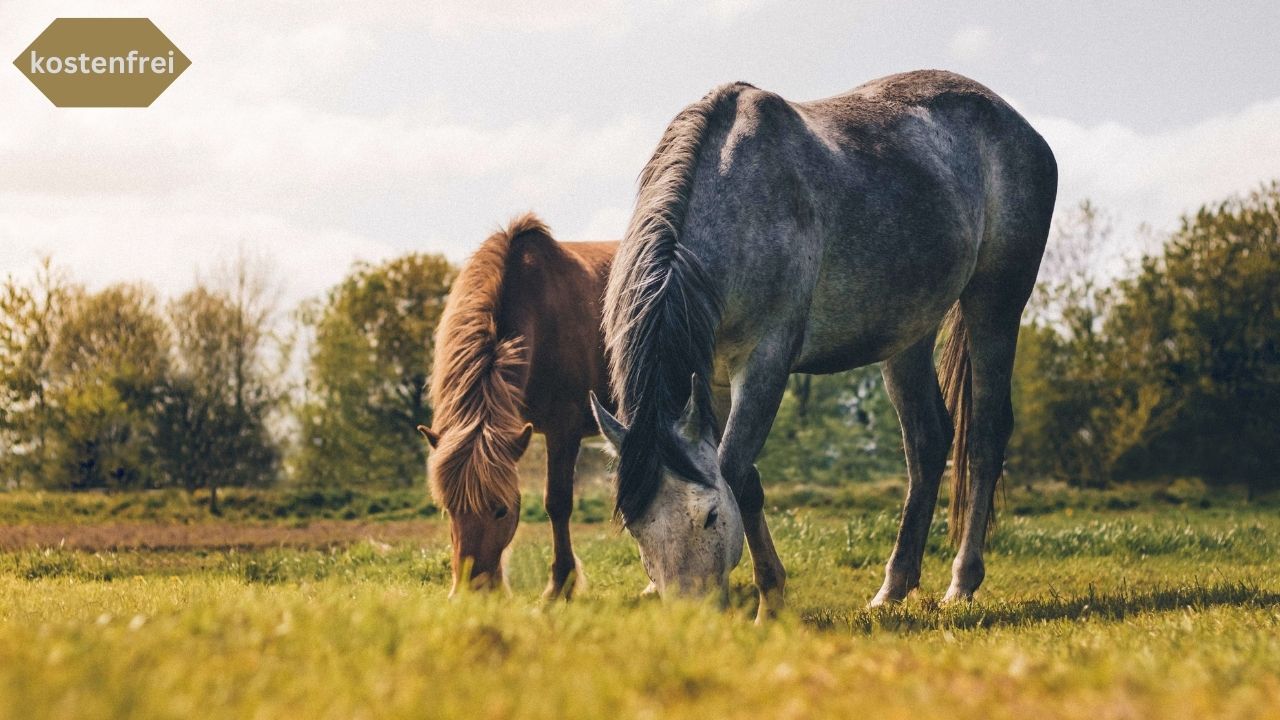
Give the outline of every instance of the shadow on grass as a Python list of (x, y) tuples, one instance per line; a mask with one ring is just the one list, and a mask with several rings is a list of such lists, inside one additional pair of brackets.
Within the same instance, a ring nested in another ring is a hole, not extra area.
[(1280, 606), (1280, 592), (1265, 590), (1244, 582), (1224, 582), (1211, 585), (1164, 588), (1138, 592), (1123, 589), (1114, 593), (1101, 593), (1091, 588), (1088, 593), (1069, 596), (1054, 594), (1048, 598), (990, 603), (976, 602), (943, 607), (934, 599), (873, 609), (836, 609), (818, 608), (801, 611), (800, 615), (803, 623), (822, 630), (842, 630), (857, 634), (871, 634), (879, 632), (910, 633), (944, 629), (977, 629), (1007, 626), (1021, 626), (1057, 620), (1077, 620), (1096, 619), (1118, 621), (1138, 614), (1190, 608), (1199, 610), (1217, 606), (1264, 608)]

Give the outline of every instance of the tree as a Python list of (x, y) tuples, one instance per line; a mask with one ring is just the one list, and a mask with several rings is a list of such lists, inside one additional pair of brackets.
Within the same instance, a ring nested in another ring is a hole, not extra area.
[(0, 473), (12, 485), (39, 485), (43, 483), (48, 459), (49, 436), (54, 420), (50, 405), (51, 363), (54, 339), (73, 288), (62, 273), (46, 257), (41, 259), (33, 283), (25, 285), (10, 277), (0, 287)]
[(1047, 246), (1040, 277), (1025, 314), (1015, 361), (1013, 391), (1016, 430), (1011, 439), (1009, 457), (1011, 468), (1030, 474), (1055, 476), (1077, 485), (1099, 486), (1108, 482), (1110, 462), (1117, 450), (1112, 446), (1114, 417), (1106, 401), (1115, 387), (1110, 366), (1111, 342), (1102, 329), (1114, 300), (1112, 289), (1099, 281), (1100, 263), (1113, 238), (1112, 223), (1106, 214), (1087, 200), (1060, 218)]
[(49, 400), (57, 430), (49, 436), (49, 480), (60, 487), (124, 489), (153, 486), (161, 481), (155, 464), (154, 427), (155, 407), (164, 390), (168, 364), (169, 332), (151, 291), (140, 285), (118, 284), (93, 294), (78, 292), (68, 294), (65, 314), (54, 339), (49, 364)]
[(1247, 196), (1200, 208), (1167, 242), (1162, 256), (1146, 258), (1138, 275), (1120, 286), (1121, 301), (1106, 328), (1117, 344), (1116, 361), (1121, 368), (1117, 409), (1126, 430), (1124, 449), (1115, 459), (1118, 472), (1128, 475), (1187, 473), (1221, 481), (1244, 481), (1255, 491), (1280, 487), (1280, 455), (1273, 450), (1280, 433), (1280, 183), (1273, 183)]
[[(1249, 195), (1202, 208), (1167, 239), (1162, 252), (1145, 257), (1135, 275), (1109, 288), (1098, 288), (1078, 270), (1041, 285), (1020, 339), (1015, 374), (1015, 404), (1019, 427), (1010, 452), (1012, 464), (1027, 471), (1058, 475), (1083, 484), (1100, 484), (1116, 479), (1189, 474), (1215, 481), (1246, 482), (1253, 491), (1280, 486), (1280, 455), (1271, 450), (1280, 431), (1280, 185), (1274, 183)], [(1085, 203), (1058, 241), (1089, 243), (1109, 237), (1108, 226), (1098, 227), (1099, 214)]]
[(280, 452), (269, 428), (270, 417), (285, 398), (281, 371), (270, 363), (272, 303), (267, 299), (265, 273), (255, 271), (243, 256), (230, 268), (224, 289), (216, 290), (202, 283), (169, 304), (168, 313), (174, 332), (172, 367), (160, 405), (158, 442), (168, 476), (191, 492), (201, 487), (210, 489), (210, 512), (218, 513), (217, 488), (235, 485), (268, 485), (276, 479)]
[(410, 254), (380, 265), (358, 264), (343, 282), (330, 291), (323, 305), (307, 308), (301, 320), (313, 330), (305, 395), (299, 413), (301, 440), (294, 470), (300, 482), (319, 485), (367, 484), (391, 486), (411, 486), (422, 473), (426, 455), (414, 427), (420, 423), (430, 424), (431, 414), (426, 395), (428, 372), (432, 364), (433, 336), (456, 270), (439, 255)]

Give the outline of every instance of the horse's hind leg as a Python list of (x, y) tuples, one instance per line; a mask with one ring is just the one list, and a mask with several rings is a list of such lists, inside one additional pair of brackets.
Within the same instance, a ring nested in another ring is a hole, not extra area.
[(1022, 313), (1035, 283), (1050, 228), (1056, 194), (1057, 170), (1052, 153), (1042, 139), (1019, 121), (991, 146), (993, 171), (986, 173), (983, 236), (974, 270), (960, 297), (960, 316), (967, 339), (970, 388), (960, 394), (969, 394), (969, 413), (956, 412), (957, 442), (964, 438), (969, 477), (967, 492), (957, 492), (953, 481), (953, 509), (964, 510), (965, 518), (959, 534), (959, 549), (952, 568), (952, 580), (943, 602), (970, 598), (984, 580), (983, 546), (994, 508), (993, 501), (1013, 423), (1011, 380)]
[(586, 583), (580, 564), (573, 552), (570, 534), (570, 518), (572, 513), (575, 465), (580, 445), (581, 436), (571, 433), (559, 434), (547, 433), (547, 479), (544, 500), (545, 507), (552, 525), (553, 537), (553, 559), (549, 584), (542, 596), (547, 599), (562, 597), (567, 600), (571, 598), (574, 591)]
[(896, 542), (886, 568), (884, 584), (871, 602), (872, 607), (902, 600), (919, 585), (922, 559), (937, 500), (938, 491), (952, 437), (952, 427), (933, 365), (935, 333), (931, 332), (910, 347), (883, 363), (882, 372), (887, 392), (898, 414), (903, 437), (909, 484)]
[(966, 422), (965, 440), (969, 482), (967, 492), (957, 492), (953, 483), (952, 505), (959, 501), (966, 513), (952, 570), (952, 580), (943, 602), (970, 598), (984, 580), (983, 546), (994, 509), (995, 487), (1002, 473), (1005, 452), (1013, 427), (1011, 383), (1022, 312), (1033, 289), (1047, 237), (1053, 206), (1056, 173), (1050, 165), (1006, 170), (1007, 200), (988, 216), (989, 223), (974, 273), (958, 299), (969, 358), (970, 400), (968, 417), (959, 412), (953, 419), (958, 430)]
[(971, 425), (967, 432), (968, 458), (970, 482), (964, 504), (967, 510), (958, 550), (952, 569), (952, 581), (942, 601), (947, 602), (971, 598), (985, 577), (983, 550), (988, 527), (994, 507), (994, 492), (1001, 473), (1007, 443), (1012, 430), (1011, 379), (1022, 304), (1013, 309), (989, 306), (982, 298), (962, 297), (961, 306), (967, 330), (971, 365), (972, 399)]

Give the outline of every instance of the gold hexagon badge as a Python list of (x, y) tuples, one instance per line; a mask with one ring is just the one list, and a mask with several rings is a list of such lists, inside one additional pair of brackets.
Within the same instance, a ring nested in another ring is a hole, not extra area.
[(51, 23), (13, 63), (56, 107), (147, 107), (190, 65), (190, 61), (148, 18), (58, 18)]

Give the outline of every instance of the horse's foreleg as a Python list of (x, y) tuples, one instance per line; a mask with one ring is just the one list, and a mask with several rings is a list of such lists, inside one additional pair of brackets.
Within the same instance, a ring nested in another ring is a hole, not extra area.
[[(776, 551), (763, 511), (763, 492), (758, 471), (754, 464), (749, 466), (742, 484), (741, 497), (746, 497), (752, 503), (744, 507), (740, 499), (744, 530), (753, 561), (753, 578), (759, 593), (759, 606), (756, 619), (757, 624), (774, 617), (785, 607), (785, 593), (786, 571)], [(758, 501), (750, 500), (758, 497)]]
[(952, 426), (938, 382), (932, 359), (935, 333), (929, 334), (883, 364), (882, 372), (887, 392), (898, 414), (903, 438), (909, 484), (896, 542), (886, 567), (884, 584), (869, 605), (873, 607), (902, 600), (919, 585), (922, 560), (936, 504), (940, 483), (952, 437)]
[(752, 557), (755, 583), (759, 592), (758, 623), (776, 615), (785, 605), (786, 572), (774, 546), (763, 512), (764, 496), (759, 473), (753, 462), (763, 447), (785, 389), (790, 365), (790, 356), (780, 352), (771, 353), (763, 344), (754, 351), (746, 368), (734, 378), (731, 384), (731, 404), (720, 447), (720, 461), (722, 473), (737, 498), (747, 541)]
[(556, 435), (548, 433), (547, 438), (547, 476), (544, 504), (552, 525), (553, 537), (553, 559), (549, 583), (543, 595), (547, 600), (562, 597), (568, 601), (576, 590), (586, 585), (580, 563), (573, 552), (570, 534), (570, 521), (573, 505), (574, 470), (581, 439), (577, 434)]

